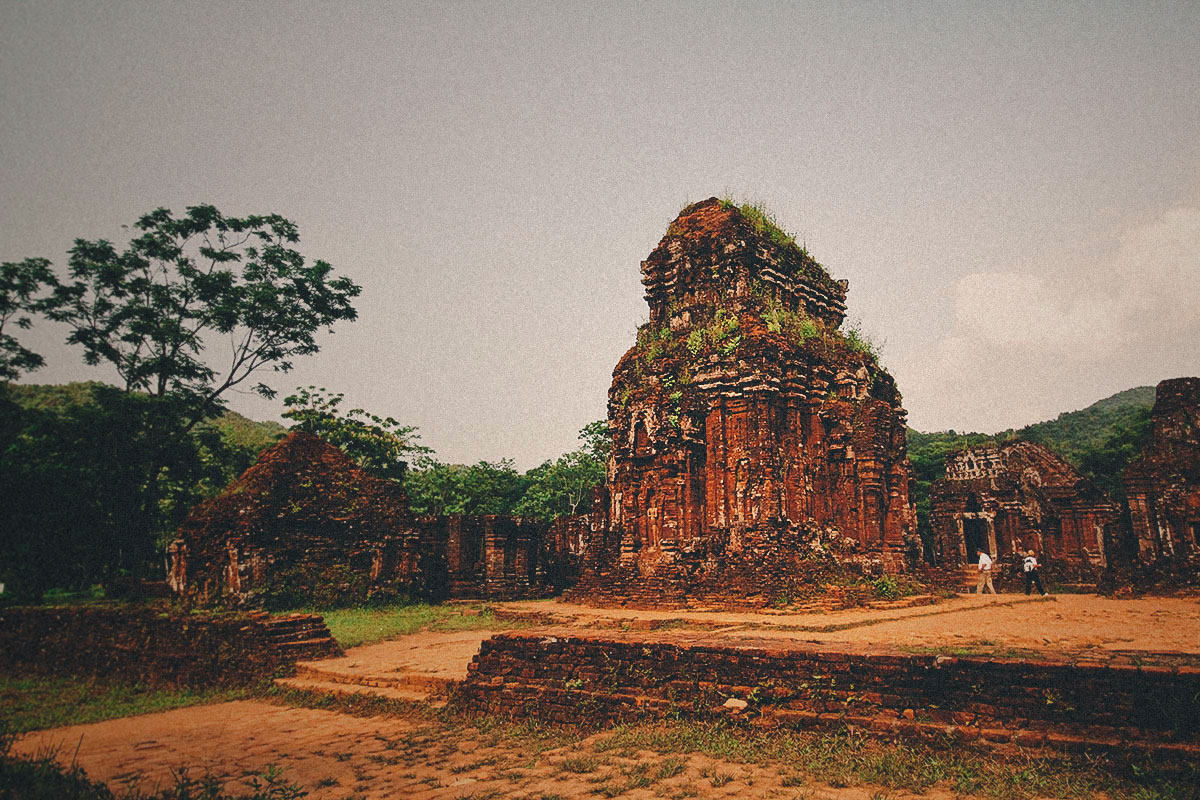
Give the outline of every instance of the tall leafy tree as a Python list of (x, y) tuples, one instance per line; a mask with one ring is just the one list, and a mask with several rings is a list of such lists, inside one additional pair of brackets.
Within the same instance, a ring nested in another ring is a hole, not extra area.
[(229, 391), (244, 384), (265, 398), (276, 392), (256, 377), (265, 371), (288, 372), (295, 358), (318, 352), (317, 333), (357, 316), (352, 301), (362, 290), (348, 278), (334, 275), (332, 265), (320, 260), (309, 262), (294, 246), (300, 241), (297, 226), (280, 215), (227, 217), (211, 205), (198, 205), (178, 217), (161, 208), (136, 220), (133, 239), (122, 249), (105, 240), (76, 240), (69, 256), (69, 277), (43, 306), (48, 316), (70, 326), (69, 342), (81, 346), (87, 364), (110, 364), (121, 378), (125, 393), (143, 400), (122, 405), (123, 425), (138, 447), (138, 510), (122, 521), (118, 567), (142, 569), (154, 559), (155, 542), (169, 536), (177, 506), (173, 472), (187, 471), (196, 458), (190, 434), (199, 423), (222, 412)]
[[(198, 205), (179, 218), (163, 207), (140, 218), (134, 228), (142, 232), (122, 251), (106, 240), (76, 240), (68, 261), (72, 281), (58, 288), (51, 316), (72, 326), (68, 341), (82, 346), (87, 364), (110, 363), (130, 390), (156, 397), (172, 396), (185, 403), (187, 428), (222, 409), (225, 394), (264, 368), (283, 373), (293, 368), (292, 358), (318, 352), (317, 333), (337, 322), (357, 318), (351, 302), (362, 290), (347, 277), (334, 276), (332, 265), (319, 259), (310, 263), (292, 246), (299, 241), (297, 225), (279, 215), (227, 217), (210, 205)], [(206, 347), (213, 338), (225, 338), (227, 346), (214, 356)], [(275, 391), (260, 381), (251, 390), (270, 399)]]
[(553, 519), (562, 515), (574, 515), (588, 510), (587, 505), (595, 488), (604, 481), (608, 454), (611, 448), (611, 438), (606, 421), (597, 421), (585, 426), (578, 434), (583, 447), (540, 465), (527, 473), (529, 487), (514, 510), (517, 514), (545, 519)]
[(428, 458), (423, 458), (416, 469), (406, 477), (405, 487), (412, 510), (420, 514), (511, 514), (527, 490), (529, 481), (527, 477), (517, 472), (510, 458), (495, 462), (482, 461), (472, 465), (447, 465)]
[(327, 394), (325, 388), (310, 387), (299, 388), (285, 399), (286, 410), (283, 416), (294, 421), (294, 428), (309, 432), (340, 448), (363, 468), (380, 476), (397, 480), (403, 479), (409, 458), (433, 453), (431, 449), (417, 443), (419, 436), (415, 427), (402, 425), (391, 417), (383, 418), (362, 409), (352, 409), (342, 414), (338, 409), (344, 397), (341, 393)]
[[(6, 595), (34, 601), (48, 588), (84, 588), (107, 579), (119, 565), (128, 563), (129, 548), (139, 551), (145, 539), (144, 529), (130, 523), (141, 518), (146, 464), (158, 455), (146, 451), (149, 439), (136, 435), (136, 425), (154, 401), (142, 394), (95, 382), (50, 386), (12, 383), (0, 388), (0, 580), (7, 585)], [(189, 434), (171, 443), (162, 475), (156, 517), (163, 530), (172, 530), (196, 503), (219, 492), (284, 432), (282, 426), (251, 422), (231, 411), (218, 418), (198, 424)]]
[(0, 265), (0, 384), (16, 379), (21, 373), (34, 370), (44, 365), (44, 358), (39, 354), (23, 346), (13, 334), (13, 329), (29, 329), (32, 325), (32, 319), (30, 315), (45, 309), (48, 298), (40, 295), (43, 290), (56, 288), (59, 284), (48, 260), (39, 258), (31, 258), (18, 262), (5, 262)]

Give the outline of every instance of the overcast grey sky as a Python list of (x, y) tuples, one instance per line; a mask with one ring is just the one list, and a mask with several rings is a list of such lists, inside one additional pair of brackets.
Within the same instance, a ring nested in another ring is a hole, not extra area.
[[(210, 202), (228, 214), (281, 213), (299, 223), (303, 250), (363, 284), (358, 319), (324, 338), (322, 352), (267, 382), (284, 391), (312, 383), (346, 393), (348, 402), (414, 424), (444, 461), (514, 458), (522, 469), (574, 447), (576, 430), (603, 415), (612, 369), (646, 315), (638, 268), (684, 203), (721, 193), (764, 202), (835, 277), (850, 279), (849, 312), (882, 347), (916, 428), (993, 431), (1046, 418), (1132, 386), (1200, 370), (1200, 2), (1059, 3), (420, 3), (18, 2), (0, 2), (0, 261), (42, 255), (62, 266), (74, 237), (127, 241), (121, 228), (148, 210)], [(43, 324), (22, 339), (50, 361), (28, 383), (103, 377), (61, 343), (65, 332)], [(276, 419), (283, 405), (242, 395), (231, 406), (257, 419)]]

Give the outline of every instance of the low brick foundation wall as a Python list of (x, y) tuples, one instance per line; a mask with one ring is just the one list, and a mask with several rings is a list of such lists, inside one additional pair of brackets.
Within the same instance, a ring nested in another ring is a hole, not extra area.
[(1143, 666), (908, 654), (881, 650), (836, 650), (809, 643), (691, 637), (684, 641), (655, 634), (585, 638), (564, 633), (506, 633), (485, 641), (461, 690), (467, 704), (492, 713), (535, 716), (571, 724), (584, 719), (618, 721), (677, 714), (700, 717), (734, 713), (762, 724), (808, 725), (849, 724), (877, 732), (1072, 748), (1086, 746), (1146, 746), (1200, 756), (1200, 668), (1189, 666)]
[(19, 607), (0, 610), (0, 669), (10, 674), (32, 674), (113, 678), (154, 686), (192, 686), (243, 685), (269, 677), (280, 668), (310, 654), (302, 648), (290, 647), (274, 638), (263, 620), (240, 614), (192, 615), (168, 611), (156, 606), (96, 607)]

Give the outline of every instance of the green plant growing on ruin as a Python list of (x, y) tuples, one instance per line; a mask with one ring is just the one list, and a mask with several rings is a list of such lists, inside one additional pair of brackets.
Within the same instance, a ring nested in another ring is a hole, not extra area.
[(843, 340), (852, 351), (878, 359), (879, 353), (879, 348), (861, 329), (856, 323), (846, 327), (842, 334)]
[(689, 334), (686, 341), (686, 346), (689, 352), (692, 356), (696, 356), (703, 350), (705, 341), (705, 331), (701, 328), (695, 328)]
[(795, 248), (805, 252), (796, 242), (794, 235), (787, 232), (780, 227), (774, 215), (759, 203), (744, 203), (739, 205), (729, 197), (719, 199), (723, 208), (733, 208), (738, 210), (751, 224), (758, 233), (781, 247)]
[(715, 344), (719, 343), (739, 329), (739, 320), (736, 314), (724, 308), (717, 308), (712, 324), (708, 330), (711, 341)]
[(901, 589), (893, 576), (885, 574), (876, 579), (872, 584), (872, 591), (877, 598), (885, 600), (894, 600), (899, 599), (902, 595)]

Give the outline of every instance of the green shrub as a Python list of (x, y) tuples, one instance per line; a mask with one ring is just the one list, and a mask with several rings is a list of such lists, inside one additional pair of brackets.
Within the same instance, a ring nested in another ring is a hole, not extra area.
[(876, 579), (872, 584), (872, 590), (875, 596), (880, 599), (891, 600), (898, 599), (902, 596), (901, 589), (894, 577), (890, 575), (886, 574)]
[(301, 608), (327, 609), (366, 606), (370, 607), (401, 604), (410, 601), (407, 593), (394, 586), (383, 586), (372, 584), (365, 570), (352, 570), (348, 565), (330, 565), (302, 564), (281, 570), (269, 576), (259, 593), (264, 607), (271, 612)]
[(759, 203), (746, 203), (739, 205), (727, 196), (719, 200), (724, 208), (736, 208), (752, 225), (759, 234), (780, 246), (800, 249), (796, 242), (795, 237), (782, 229), (772, 213)]

